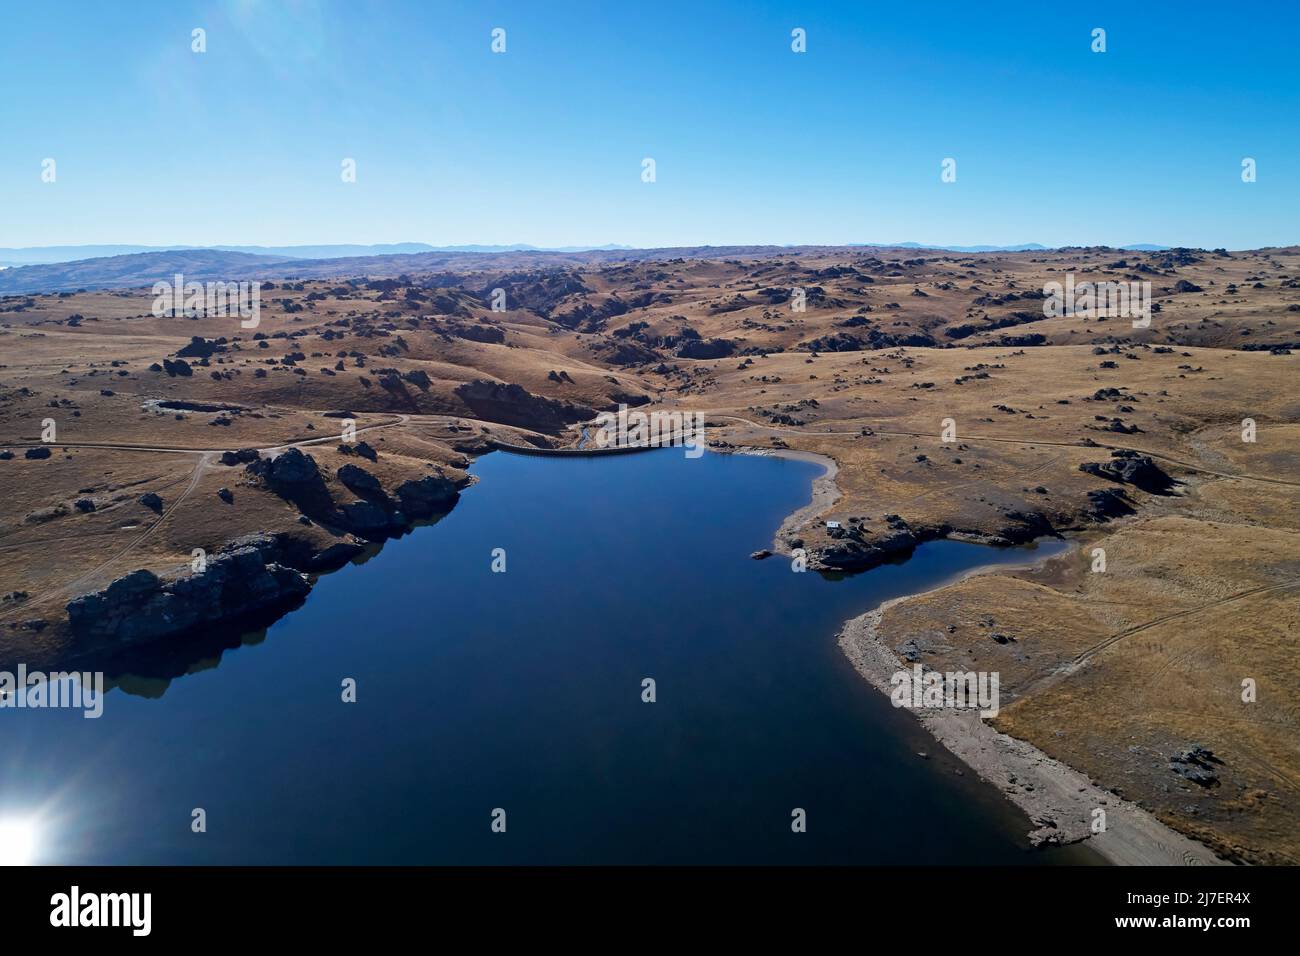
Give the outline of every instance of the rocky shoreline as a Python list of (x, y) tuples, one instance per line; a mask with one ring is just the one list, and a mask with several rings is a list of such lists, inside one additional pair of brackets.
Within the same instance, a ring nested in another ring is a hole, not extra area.
[[(819, 464), (825, 471), (813, 479), (810, 502), (787, 516), (775, 534), (772, 552), (788, 555), (795, 549), (805, 549), (809, 569), (821, 571), (866, 571), (892, 561), (905, 560), (924, 542), (946, 539), (996, 546), (1014, 546), (1077, 529), (1079, 519), (1100, 523), (1135, 513), (1131, 500), (1121, 488), (1089, 491), (1087, 504), (1079, 515), (1011, 512), (1007, 523), (993, 532), (956, 528), (951, 525), (913, 525), (898, 515), (885, 515), (886, 528), (877, 533), (851, 517), (834, 528), (817, 525), (818, 519), (830, 512), (843, 495), (836, 482), (839, 464), (828, 455), (789, 448), (714, 444), (710, 449), (716, 452), (783, 458)], [(1148, 459), (1142, 459), (1145, 467), (1166, 478)], [(1114, 481), (1125, 480), (1112, 474)]]
[[(827, 470), (814, 480), (811, 502), (785, 518), (776, 534), (773, 550), (785, 554), (803, 548), (810, 569), (824, 571), (866, 571), (890, 562), (905, 560), (924, 542), (946, 539), (998, 546), (1023, 545), (1046, 536), (1058, 536), (1079, 529), (1083, 523), (1099, 524), (1135, 513), (1135, 504), (1122, 487), (1088, 491), (1086, 504), (1072, 512), (1008, 511), (1004, 523), (992, 530), (956, 527), (951, 524), (913, 524), (899, 514), (887, 514), (871, 523), (852, 515), (840, 521), (817, 523), (817, 518), (826, 516), (842, 496), (835, 482), (839, 465), (826, 455), (779, 448), (734, 447), (737, 453), (775, 456), (819, 463)], [(1092, 463), (1080, 469), (1149, 491), (1152, 484), (1164, 495), (1175, 483), (1149, 459), (1123, 450), (1113, 453), (1120, 467)]]
[(143, 568), (117, 578), (103, 589), (75, 597), (66, 605), (71, 633), (77, 640), (79, 654), (93, 656), (165, 640), (174, 640), (259, 617), (274, 619), (302, 604), (320, 574), (337, 570), (364, 552), (367, 542), (376, 543), (407, 533), (420, 522), (448, 513), (456, 504), (464, 483), (436, 474), (405, 481), (389, 494), (376, 477), (358, 465), (345, 464), (336, 471), (337, 482), (357, 497), (355, 501), (337, 504), (313, 457), (292, 446), (275, 457), (263, 457), (254, 450), (224, 453), (223, 465), (244, 464), (248, 480), (260, 483), (299, 510), (299, 523), (327, 529), (337, 540), (323, 547), (291, 532), (247, 534), (232, 540), (191, 568), (191, 573), (167, 579)]

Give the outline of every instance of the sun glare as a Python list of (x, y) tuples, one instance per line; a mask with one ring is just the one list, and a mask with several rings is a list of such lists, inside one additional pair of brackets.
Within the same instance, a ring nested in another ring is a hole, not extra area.
[(0, 866), (22, 866), (31, 864), (38, 840), (38, 828), (34, 820), (19, 818), (0, 818)]

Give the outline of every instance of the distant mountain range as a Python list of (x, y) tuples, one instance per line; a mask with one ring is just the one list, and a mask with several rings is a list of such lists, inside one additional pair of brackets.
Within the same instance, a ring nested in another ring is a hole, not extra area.
[[(263, 246), (256, 245), (174, 246), (157, 246), (126, 244), (50, 246), (0, 248), (0, 265), (9, 267), (59, 263), (146, 253), (192, 251), (219, 251), (297, 259), (315, 260), (429, 253), (470, 253), (497, 254), (511, 252), (550, 252), (571, 253), (633, 250), (637, 247), (615, 244), (587, 246), (541, 247), (525, 244), (495, 245), (475, 244), (435, 246), (420, 241), (384, 244), (342, 244)], [(893, 243), (850, 243), (847, 247), (871, 247), (966, 252), (1001, 252), (1046, 251), (1052, 248), (1036, 243), (1003, 246), (989, 245), (941, 245), (908, 241)], [(1161, 251), (1170, 247), (1153, 244), (1133, 244), (1119, 247), (1126, 251)]]
[[(1002, 252), (1047, 251), (1061, 247), (1050, 247), (1035, 243), (1005, 246), (983, 245), (933, 245), (908, 241), (891, 244), (890, 248), (909, 248), (959, 252)], [(1156, 244), (1141, 243), (1121, 246), (1116, 248), (1125, 251), (1164, 251), (1171, 247)]]
[[(140, 288), (182, 273), (189, 282), (364, 277), (376, 278), (444, 271), (499, 272), (594, 263), (677, 258), (753, 258), (854, 249), (951, 251), (973, 253), (1050, 251), (1041, 245), (939, 247), (910, 242), (890, 245), (818, 246), (701, 246), (646, 249), (618, 246), (576, 249), (538, 249), (528, 246), (464, 246), (436, 248), (414, 243), (373, 246), (328, 245), (324, 246), (183, 248), (124, 253), (10, 266), (0, 269), (0, 295), (51, 293), (96, 289)], [(148, 248), (129, 246), (73, 246), (0, 251), (40, 255), (83, 255), (96, 251)], [(1122, 246), (1127, 251), (1158, 251), (1168, 247), (1148, 245)], [(323, 250), (327, 255), (308, 256)]]
[(51, 246), (0, 248), (0, 266), (14, 266), (55, 263), (154, 252), (172, 252), (194, 250), (209, 250), (302, 259), (323, 259), (436, 252), (493, 253), (529, 251), (582, 252), (627, 249), (632, 247), (618, 245), (561, 247), (545, 249), (525, 244), (435, 246), (417, 241), (387, 244), (341, 244), (274, 246), (238, 245), (192, 246), (156, 246), (124, 244)]

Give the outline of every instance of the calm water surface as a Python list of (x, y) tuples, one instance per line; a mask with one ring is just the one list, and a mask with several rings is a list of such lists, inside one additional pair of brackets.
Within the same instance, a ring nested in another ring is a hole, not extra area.
[[(120, 675), (98, 721), (67, 711), (0, 711), (0, 814), (37, 820), (37, 862), (136, 863), (1093, 863), (1085, 849), (1032, 851), (1023, 838), (1029, 822), (994, 790), (981, 784), (855, 674), (834, 641), (841, 622), (891, 597), (930, 587), (973, 565), (1024, 559), (1024, 554), (947, 542), (926, 544), (906, 563), (836, 580), (791, 572), (787, 560), (752, 561), (748, 552), (766, 546), (783, 516), (806, 502), (817, 467), (802, 462), (709, 454), (695, 461), (669, 449), (640, 455), (568, 460), (489, 454), (474, 465), (479, 481), (446, 519), (386, 545), (376, 557), (321, 579), (306, 605), (232, 650), (214, 652), (175, 680)], [(808, 832), (790, 832), (794, 807), (807, 810)], [(356, 679), (358, 702), (342, 704), (339, 685)], [(191, 810), (206, 810), (207, 833), (191, 833)], [(506, 810), (507, 833), (490, 832), (493, 808)], [(494, 548), (506, 549), (507, 573), (490, 572)], [(645, 676), (657, 682), (657, 703), (640, 700)]]

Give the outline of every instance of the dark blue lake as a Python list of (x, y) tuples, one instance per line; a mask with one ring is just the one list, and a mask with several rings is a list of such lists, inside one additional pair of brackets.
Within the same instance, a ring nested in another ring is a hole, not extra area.
[[(119, 676), (97, 721), (73, 711), (0, 710), (0, 817), (35, 819), (37, 863), (1052, 863), (1094, 861), (1089, 850), (1029, 850), (1026, 818), (993, 789), (980, 783), (855, 673), (834, 642), (840, 623), (888, 598), (932, 586), (970, 567), (1025, 555), (944, 541), (923, 546), (907, 563), (837, 580), (791, 572), (787, 559), (751, 560), (749, 552), (767, 546), (783, 517), (806, 502), (817, 466), (789, 460), (664, 451), (599, 459), (559, 459), (490, 454), (473, 466), (479, 480), (447, 518), (388, 544), (373, 558), (322, 578), (302, 609), (172, 680)], [(807, 810), (807, 833), (791, 832), (791, 810)], [(206, 810), (207, 833), (191, 833), (191, 810)], [(357, 703), (341, 702), (343, 679), (356, 679)], [(494, 548), (506, 549), (506, 573), (491, 572)], [(506, 810), (506, 833), (490, 830), (494, 808)], [(641, 701), (645, 677), (656, 680), (657, 702)]]

